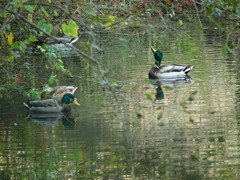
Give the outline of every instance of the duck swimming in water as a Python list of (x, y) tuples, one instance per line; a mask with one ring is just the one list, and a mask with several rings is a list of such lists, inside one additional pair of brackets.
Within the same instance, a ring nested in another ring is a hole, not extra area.
[(163, 56), (163, 53), (159, 50), (155, 50), (155, 49), (151, 47), (151, 49), (154, 55), (155, 59), (155, 66), (153, 66), (149, 72), (149, 79), (168, 79), (181, 78), (185, 78), (189, 72), (193, 67), (193, 66), (175, 65), (176, 64), (170, 65), (165, 65), (161, 66), (160, 67)]
[(47, 92), (46, 91), (42, 92), (42, 98), (44, 99), (37, 100), (33, 100), (26, 102), (23, 103), (28, 109), (30, 112), (39, 113), (51, 113), (66, 112), (71, 110), (69, 104), (73, 103), (74, 104), (79, 106), (80, 105), (77, 101), (73, 94), (76, 91), (77, 87), (71, 86), (58, 86), (60, 87), (52, 88)]

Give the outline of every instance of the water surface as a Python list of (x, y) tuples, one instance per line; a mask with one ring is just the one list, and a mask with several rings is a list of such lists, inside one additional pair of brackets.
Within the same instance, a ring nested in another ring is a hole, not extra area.
[[(71, 57), (67, 56), (62, 58), (66, 65), (76, 76), (72, 78), (62, 79), (61, 84), (79, 86), (76, 95), (81, 105), (80, 107), (73, 106), (73, 111), (71, 117), (64, 121), (58, 121), (51, 124), (47, 123), (36, 122), (26, 119), (27, 111), (22, 105), (24, 98), (20, 98), (13, 102), (1, 102), (0, 146), (1, 150), (0, 159), (1, 179), (123, 179), (240, 179), (239, 126), (240, 115), (239, 110), (239, 58), (235, 55), (223, 55), (220, 50), (224, 42), (213, 34), (211, 29), (207, 27), (202, 30), (194, 26), (190, 32), (179, 32), (159, 33), (157, 29), (155, 34), (101, 34), (97, 36), (95, 42), (103, 50), (92, 49), (91, 54), (98, 59), (109, 72), (105, 75), (117, 85), (118, 91), (113, 93), (96, 81), (94, 70), (91, 66), (86, 66), (86, 61), (75, 54)], [(157, 92), (155, 87), (148, 81), (148, 73), (154, 61), (150, 46), (161, 49), (164, 53), (163, 64), (189, 64), (195, 67), (189, 74), (193, 78), (191, 82), (178, 84), (174, 83), (161, 86), (161, 98), (156, 99)], [(33, 56), (38, 59), (41, 57)], [(36, 79), (40, 77), (36, 75)]]

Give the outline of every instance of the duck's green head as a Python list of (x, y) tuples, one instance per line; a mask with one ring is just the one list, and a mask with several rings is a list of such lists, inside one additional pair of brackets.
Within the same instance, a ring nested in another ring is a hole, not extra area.
[(62, 99), (62, 103), (65, 104), (67, 104), (74, 103), (74, 104), (79, 106), (80, 105), (77, 101), (75, 97), (74, 98), (73, 94), (68, 93), (64, 95)]
[(151, 49), (154, 55), (155, 59), (155, 64), (156, 66), (160, 66), (163, 56), (163, 53), (159, 50), (155, 50), (152, 46)]

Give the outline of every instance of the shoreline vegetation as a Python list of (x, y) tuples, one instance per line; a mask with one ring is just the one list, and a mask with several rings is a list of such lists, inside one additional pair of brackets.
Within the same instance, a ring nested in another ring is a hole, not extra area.
[(165, 0), (161, 1), (153, 0), (135, 0), (131, 1), (117, 0), (109, 2), (101, 0), (87, 1), (83, 0), (61, 1), (54, 1), (50, 0), (42, 1), (39, 0), (33, 1), (22, 0), (24, 1), (15, 0), (11, 1), (3, 0), (0, 6), (0, 31), (2, 32), (0, 36), (1, 57), (0, 62), (1, 81), (0, 86), (0, 98), (9, 97), (12, 91), (16, 91), (21, 94), (30, 98), (38, 98), (40, 91), (35, 87), (31, 81), (31, 73), (23, 74), (27, 71), (32, 68), (32, 61), (19, 61), (20, 53), (25, 53), (29, 47), (36, 48), (38, 53), (42, 53), (49, 65), (46, 70), (50, 71), (49, 78), (46, 84), (53, 85), (58, 85), (59, 80), (55, 74), (61, 73), (68, 76), (75, 77), (64, 65), (63, 61), (56, 56), (56, 52), (48, 49), (47, 41), (53, 40), (75, 50), (80, 56), (85, 58), (89, 64), (96, 68), (95, 70), (98, 75), (95, 82), (107, 87), (111, 92), (117, 89), (115, 82), (110, 82), (105, 75), (107, 71), (102, 65), (99, 60), (87, 53), (93, 48), (102, 49), (96, 44), (81, 44), (81, 48), (59, 39), (59, 37), (66, 36), (74, 38), (78, 38), (82, 35), (87, 34), (94, 38), (96, 32), (110, 33), (151, 33), (151, 29), (156, 23), (163, 33), (169, 31), (184, 30), (188, 30), (186, 24), (194, 18), (202, 29), (204, 22), (208, 22), (214, 26), (219, 35), (225, 42), (222, 47), (222, 54), (232, 54), (239, 50), (240, 18), (240, 4), (238, 0)]

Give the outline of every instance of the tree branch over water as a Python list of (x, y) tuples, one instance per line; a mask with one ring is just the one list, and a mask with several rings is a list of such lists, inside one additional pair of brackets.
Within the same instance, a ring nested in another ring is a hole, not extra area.
[(196, 12), (199, 22), (200, 26), (203, 27), (202, 24), (199, 14), (198, 7), (197, 9), (196, 1), (192, 0), (193, 3), (196, 10)]
[[(114, 83), (108, 82), (106, 73), (102, 67), (104, 63), (81, 50), (89, 47), (89, 41), (81, 41), (82, 48), (77, 47), (72, 44), (60, 39), (56, 34), (59, 33), (78, 38), (79, 28), (86, 39), (90, 36), (94, 39), (98, 34), (110, 32), (123, 35), (119, 39), (128, 41), (128, 37), (124, 37), (125, 33), (129, 35), (144, 33), (155, 34), (166, 33), (170, 31), (177, 32), (180, 30), (188, 31), (188, 16), (191, 24), (193, 19), (199, 21), (200, 26), (205, 26), (206, 18), (216, 27), (221, 31), (221, 35), (226, 35), (226, 42), (222, 49), (222, 53), (232, 52), (239, 47), (239, 39), (237, 38), (239, 27), (240, 8), (238, 2), (233, 0), (220, 1), (213, 1), (206, 3), (202, 0), (153, 1), (144, 1), (140, 0), (132, 1), (110, 1), (102, 3), (104, 1), (48, 1), (44, 2), (36, 1), (30, 1), (24, 2), (17, 0), (8, 1), (4, 0), (0, 5), (0, 29), (1, 33), (0, 38), (1, 51), (0, 62), (0, 68), (6, 68), (6, 72), (1, 79), (0, 92), (1, 99), (1, 87), (9, 85), (9, 79), (13, 79), (10, 83), (15, 88), (16, 79), (23, 79), (29, 81), (33, 75), (30, 70), (26, 76), (25, 71), (33, 66), (32, 62), (27, 60), (20, 62), (18, 60), (21, 52), (26, 53), (27, 48), (35, 42), (40, 44), (41, 38), (38, 42), (37, 36), (45, 36), (74, 50), (90, 63), (96, 66), (97, 75), (94, 80), (103, 86), (117, 89)], [(64, 63), (57, 56), (49, 57), (51, 53), (56, 55), (55, 50), (49, 51), (44, 45), (39, 48), (46, 56), (46, 63), (52, 61), (51, 68), (51, 72), (54, 81), (47, 81), (52, 84), (58, 82), (56, 78), (58, 74), (53, 74), (58, 70), (63, 73), (66, 71)], [(21, 72), (16, 68), (21, 62)], [(50, 67), (41, 67), (47, 71)], [(10, 68), (12, 73), (8, 73)], [(78, 75), (74, 77), (80, 78)], [(33, 87), (37, 86), (33, 83)], [(156, 32), (156, 25), (158, 29)]]
[[(63, 44), (69, 47), (70, 47), (76, 51), (84, 57), (88, 59), (95, 64), (97, 64), (100, 68), (100, 63), (94, 58), (88, 55), (82, 51), (71, 44), (65, 42), (60, 40), (56, 37), (44, 31), (35, 24), (31, 22), (22, 16), (11, 10), (7, 9), (6, 9), (9, 13), (13, 14), (17, 17), (30, 25), (39, 31), (40, 31), (46, 35), (47, 36), (53, 39), (58, 42)], [(1, 6), (0, 4), (0, 8), (4, 8)]]
[[(26, 23), (30, 25), (37, 30), (43, 33), (44, 34), (57, 42), (64, 44), (66, 46), (71, 48), (87, 59), (89, 60), (89, 62), (94, 64), (97, 65), (100, 74), (99, 78), (101, 79), (102, 83), (99, 84), (101, 84), (108, 87), (112, 92), (116, 91), (116, 88), (113, 86), (111, 84), (106, 77), (103, 69), (99, 61), (91, 56), (88, 55), (84, 52), (78, 48), (73, 45), (73, 44), (65, 42), (65, 41), (60, 40), (56, 37), (38, 27), (36, 24), (31, 22), (27, 19), (21, 15), (16, 12), (15, 12), (12, 10), (5, 8), (5, 10), (14, 15), (15, 17), (20, 19)], [(68, 12), (62, 8), (59, 9), (63, 10), (66, 14)], [(1, 4), (0, 6), (1, 10), (2, 8), (3, 10), (4, 8)], [(53, 5), (55, 7), (59, 7), (54, 5)]]
[(45, 3), (41, 3), (29, 2), (25, 2), (24, 5), (35, 5), (44, 6), (56, 8), (60, 10), (69, 15), (70, 18), (72, 19), (78, 24), (85, 27), (85, 28), (90, 29), (91, 29), (91, 28), (81, 21), (73, 16), (74, 15), (71, 15), (69, 11), (66, 9), (60, 6), (55, 4)]

